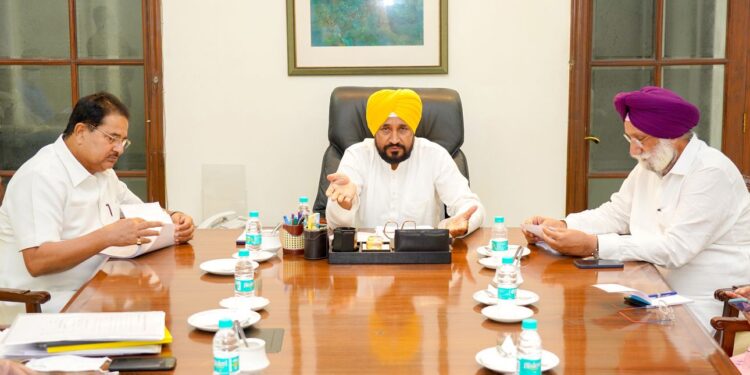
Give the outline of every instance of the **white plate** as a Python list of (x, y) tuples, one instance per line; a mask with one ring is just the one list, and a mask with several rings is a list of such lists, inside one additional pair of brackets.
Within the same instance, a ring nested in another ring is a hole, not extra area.
[[(519, 245), (509, 245), (509, 249), (507, 251), (493, 251), (490, 246), (484, 245), (486, 246), (481, 246), (476, 249), (477, 253), (483, 256), (494, 256), (501, 257), (506, 254), (514, 255)], [(526, 256), (530, 254), (530, 250), (527, 246), (523, 248), (521, 256)]]
[[(525, 306), (533, 304), (539, 301), (540, 298), (539, 295), (531, 291), (520, 289), (518, 288), (516, 298), (513, 302), (519, 306)], [(490, 287), (487, 289), (478, 291), (473, 294), (473, 298), (476, 302), (487, 305), (494, 305), (498, 304), (499, 300), (489, 289)]]
[[(513, 358), (502, 357), (495, 347), (491, 347), (482, 350), (476, 354), (475, 359), (478, 364), (491, 370), (503, 373), (515, 373), (517, 366), (517, 360)], [(560, 362), (559, 358), (553, 353), (543, 349), (542, 354), (542, 371), (548, 371), (558, 366)]]
[[(484, 257), (482, 258), (478, 258), (478, 263), (479, 263), (483, 266), (490, 269), (495, 269), (495, 270), (501, 266), (502, 262), (502, 257)], [(524, 281), (520, 279), (519, 284), (523, 282)]]
[(239, 297), (235, 296), (220, 300), (220, 306), (231, 309), (243, 309), (255, 311), (261, 310), (270, 304), (270, 300), (264, 297), (259, 296), (251, 297)]
[[(264, 229), (262, 239), (261, 250), (275, 253), (281, 248), (281, 244), (278, 235), (272, 236), (267, 234), (271, 232)], [(240, 233), (240, 234), (236, 240), (236, 244), (243, 246), (245, 245), (245, 238), (244, 233)]]
[[(259, 251), (251, 251), (249, 254), (249, 258), (253, 261), (259, 262), (264, 262), (275, 256), (275, 252)], [(239, 258), (239, 252), (235, 252), (232, 256), (235, 260)]]
[(215, 332), (218, 330), (218, 323), (220, 319), (225, 319), (236, 320), (240, 322), (243, 329), (256, 323), (261, 319), (260, 314), (254, 311), (246, 310), (218, 309), (213, 309), (196, 313), (190, 316), (186, 322), (194, 328), (206, 331)]
[(505, 323), (512, 323), (519, 322), (525, 319), (532, 317), (534, 313), (531, 309), (513, 304), (497, 304), (484, 307), (481, 312), (484, 316), (494, 321)]
[[(234, 275), (237, 259), (223, 258), (225, 259), (215, 259), (204, 262), (200, 264), (199, 268), (204, 271), (210, 273), (220, 275)], [(260, 265), (256, 262), (252, 261), (253, 269), (257, 269)]]

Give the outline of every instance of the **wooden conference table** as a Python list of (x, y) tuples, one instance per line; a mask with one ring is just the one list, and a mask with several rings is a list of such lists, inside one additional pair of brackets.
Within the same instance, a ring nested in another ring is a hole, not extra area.
[[(474, 362), (476, 353), (495, 344), (499, 333), (520, 331), (520, 323), (504, 324), (491, 321), (479, 313), (482, 307), (471, 298), (473, 293), (486, 287), (495, 272), (478, 264), (475, 248), (488, 242), (491, 230), (481, 229), (466, 238), (454, 241), (451, 265), (329, 265), (326, 260), (306, 260), (301, 256), (279, 256), (261, 264), (256, 280), (259, 294), (270, 299), (271, 304), (262, 311), (258, 328), (282, 328), (284, 332), (282, 351), (268, 354), (271, 364), (265, 374), (399, 373), (418, 374), (480, 374), (491, 373)], [(523, 287), (542, 296), (533, 306), (544, 348), (558, 355), (562, 361), (553, 374), (664, 373), (694, 374), (737, 373), (728, 358), (684, 307), (675, 307), (676, 322), (672, 325), (632, 323), (617, 313), (625, 307), (620, 294), (608, 294), (590, 286), (602, 282), (620, 283), (649, 292), (665, 291), (668, 287), (652, 265), (644, 263), (628, 263), (623, 270), (579, 270), (566, 258), (532, 247), (532, 252), (522, 263)], [(162, 353), (177, 357), (176, 372), (181, 374), (210, 373), (212, 366), (212, 334), (192, 329), (186, 319), (193, 313), (219, 307), (218, 302), (233, 293), (233, 278), (205, 274), (198, 267), (202, 261), (231, 256), (239, 230), (198, 230), (190, 244), (169, 248), (131, 260), (110, 261), (74, 298), (65, 309), (70, 312), (164, 310), (167, 314), (167, 324), (175, 340)], [(519, 229), (511, 229), (511, 244), (525, 243)]]

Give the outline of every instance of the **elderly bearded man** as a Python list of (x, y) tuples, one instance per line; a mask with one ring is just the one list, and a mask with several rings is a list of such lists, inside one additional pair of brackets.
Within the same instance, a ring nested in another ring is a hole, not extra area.
[[(353, 145), (346, 149), (337, 172), (327, 176), (330, 184), (326, 194), (329, 198), (326, 210), (326, 218), (332, 227), (341, 226), (376, 227), (392, 220), (399, 223), (409, 220), (428, 225), (449, 229), (451, 236), (461, 236), (472, 232), (480, 226), (484, 217), (484, 210), (477, 196), (469, 188), (467, 179), (461, 174), (452, 158), (443, 147), (424, 138), (414, 137), (421, 118), (422, 103), (418, 94), (409, 89), (391, 90), (387, 89), (375, 92), (368, 99), (366, 110), (367, 125), (374, 137)], [(451, 218), (444, 219), (443, 204), (447, 205), (447, 211)]]
[(679, 293), (696, 301), (687, 305), (710, 332), (709, 319), (722, 313), (722, 305), (713, 299), (713, 292), (718, 288), (750, 282), (750, 201), (743, 178), (735, 165), (725, 155), (698, 139), (691, 129), (699, 122), (700, 114), (696, 107), (671, 91), (656, 87), (645, 87), (638, 91), (619, 93), (614, 97), (614, 105), (624, 122), (624, 136), (630, 144), (629, 154), (639, 162), (611, 199), (598, 208), (568, 215), (564, 221), (535, 216), (526, 222), (543, 225), (543, 237), (524, 232), (529, 242), (544, 241), (563, 254), (629, 261), (646, 261), (655, 264), (669, 285)]

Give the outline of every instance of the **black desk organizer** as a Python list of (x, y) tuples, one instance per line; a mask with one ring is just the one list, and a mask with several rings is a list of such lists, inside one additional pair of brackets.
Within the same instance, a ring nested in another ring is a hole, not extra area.
[(329, 264), (451, 264), (451, 252), (442, 251), (438, 252), (405, 252), (383, 251), (366, 251), (362, 252), (358, 250), (353, 252), (345, 252), (329, 251), (328, 258)]

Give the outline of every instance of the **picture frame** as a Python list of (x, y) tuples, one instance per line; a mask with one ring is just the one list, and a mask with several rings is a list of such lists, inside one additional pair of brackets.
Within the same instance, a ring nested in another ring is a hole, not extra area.
[(287, 41), (288, 75), (377, 75), (400, 74), (448, 74), (448, 0), (350, 0), (343, 2), (336, 8), (329, 6), (330, 0), (287, 0)]

